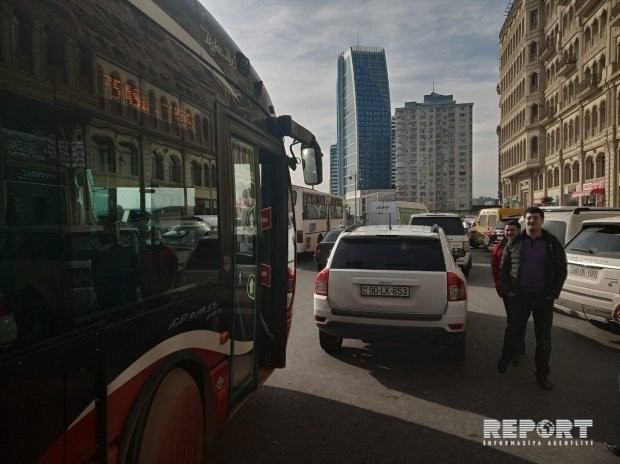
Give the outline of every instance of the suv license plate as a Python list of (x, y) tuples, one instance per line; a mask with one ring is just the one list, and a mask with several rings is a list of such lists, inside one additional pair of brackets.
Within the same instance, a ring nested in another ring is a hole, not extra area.
[(597, 278), (598, 270), (574, 265), (570, 265), (569, 269), (569, 273), (576, 276), (595, 279)]
[(406, 286), (398, 286), (376, 285), (361, 285), (361, 296), (373, 296), (396, 297), (410, 297), (410, 287)]

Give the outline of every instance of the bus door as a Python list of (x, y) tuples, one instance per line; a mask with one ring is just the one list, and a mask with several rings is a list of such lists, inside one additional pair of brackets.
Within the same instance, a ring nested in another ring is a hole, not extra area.
[[(226, 132), (226, 149), (231, 153), (230, 176), (222, 172), (224, 178), (231, 178), (230, 185), (221, 185), (222, 191), (227, 190), (220, 200), (221, 216), (230, 218), (229, 224), (220, 224), (220, 237), (223, 241), (225, 279), (233, 290), (232, 304), (230, 373), (232, 390), (231, 401), (235, 402), (259, 383), (259, 365), (266, 364), (270, 367), (284, 366), (287, 329), (290, 325), (290, 313), (287, 309), (288, 285), (294, 275), (294, 257), (289, 261), (290, 250), (294, 239), (292, 229), (289, 225), (290, 207), (290, 184), (286, 158), (281, 145), (259, 133), (233, 121), (234, 116), (226, 113), (223, 118)], [(231, 233), (226, 233), (223, 227), (232, 227)], [(230, 267), (225, 263), (230, 259)]]

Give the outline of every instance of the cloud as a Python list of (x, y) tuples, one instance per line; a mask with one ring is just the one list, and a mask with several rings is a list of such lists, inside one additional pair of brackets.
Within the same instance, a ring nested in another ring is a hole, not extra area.
[(392, 108), (403, 106), (405, 101), (419, 101), (434, 88), (438, 93), (452, 94), (458, 103), (474, 103), (473, 143), (473, 195), (497, 195), (497, 141), (496, 128), (499, 122), (498, 96), (495, 89), (498, 80), (499, 32), (504, 20), (505, 3), (494, 0), (392, 0), (380, 2), (368, 0), (343, 0), (336, 2), (329, 0), (201, 0), (250, 60), (264, 82), (278, 114), (290, 114), (299, 122), (314, 132), (326, 156), (330, 145), (336, 141), (336, 84), (338, 55), (352, 45), (358, 44), (383, 47), (386, 51)]

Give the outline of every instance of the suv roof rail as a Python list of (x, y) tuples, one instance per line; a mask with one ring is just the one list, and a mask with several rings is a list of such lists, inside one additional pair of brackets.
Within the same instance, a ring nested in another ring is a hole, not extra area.
[(363, 225), (364, 224), (354, 224), (350, 226), (349, 226), (344, 229), (344, 232), (350, 232), (355, 230)]
[(598, 207), (578, 207), (573, 210), (573, 214), (578, 214), (583, 211), (620, 211), (620, 208), (616, 208)]

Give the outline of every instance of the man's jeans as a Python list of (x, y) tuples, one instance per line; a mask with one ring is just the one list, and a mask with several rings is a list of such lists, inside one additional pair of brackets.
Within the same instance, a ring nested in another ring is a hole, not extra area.
[(517, 297), (505, 298), (507, 315), (507, 326), (504, 337), (504, 343), (502, 351), (502, 359), (511, 361), (518, 353), (525, 336), (530, 313), (533, 315), (536, 339), (536, 351), (535, 355), (536, 377), (545, 378), (550, 373), (549, 362), (551, 351), (551, 330), (553, 319), (553, 300), (543, 297), (545, 296), (520, 293)]

